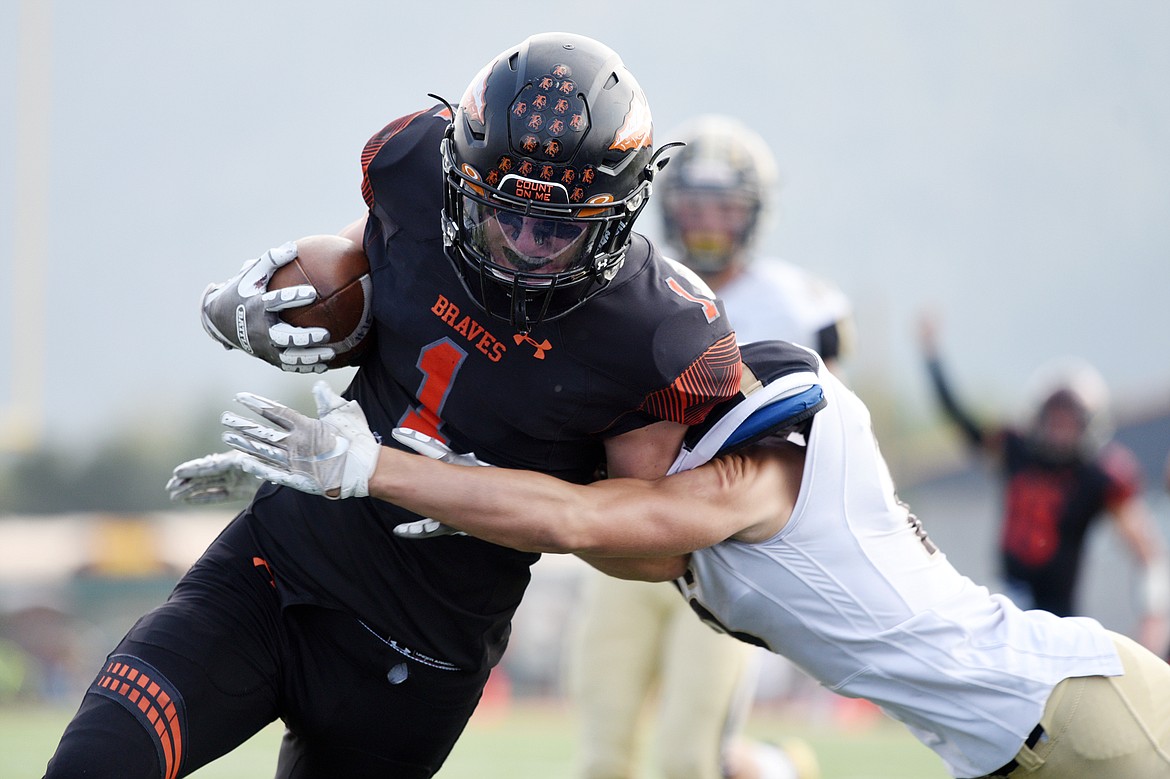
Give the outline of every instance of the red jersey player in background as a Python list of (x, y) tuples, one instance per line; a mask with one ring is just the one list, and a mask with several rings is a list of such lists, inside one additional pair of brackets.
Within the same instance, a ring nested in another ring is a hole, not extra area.
[(1030, 417), (1022, 428), (981, 424), (958, 402), (943, 371), (937, 343), (937, 322), (927, 314), (920, 324), (920, 341), (933, 387), (946, 414), (971, 446), (994, 458), (1004, 480), (1003, 521), (999, 539), (1000, 561), (1006, 592), (1023, 608), (1040, 608), (1061, 616), (1076, 614), (1075, 597), (1088, 530), (1099, 517), (1109, 514), (1120, 537), (1143, 570), (1141, 593), (1142, 618), (1138, 638), (1148, 648), (1165, 658), (1170, 637), (1170, 573), (1164, 544), (1141, 493), (1141, 473), (1134, 455), (1111, 437), (1106, 386), (1098, 371), (1081, 361), (1057, 361), (1041, 368), (1032, 382)]

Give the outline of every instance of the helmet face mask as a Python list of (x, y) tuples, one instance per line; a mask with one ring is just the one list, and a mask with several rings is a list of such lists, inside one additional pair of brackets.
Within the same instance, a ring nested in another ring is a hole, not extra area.
[(770, 205), (777, 178), (775, 160), (761, 137), (746, 125), (724, 116), (701, 116), (680, 127), (676, 134), (685, 147), (671, 158), (671, 163), (656, 182), (661, 200), (661, 214), (667, 242), (680, 251), (683, 263), (697, 272), (711, 277), (746, 259), (757, 238)]
[(683, 250), (686, 265), (701, 273), (716, 273), (728, 267), (752, 241), (760, 210), (760, 200), (740, 190), (690, 188), (669, 190), (661, 195), (663, 213), (669, 213), (673, 234), (672, 241)]
[(487, 313), (510, 322), (522, 332), (568, 313), (605, 288), (624, 262), (634, 221), (647, 203), (651, 176), (652, 136), (649, 111), (640, 88), (615, 53), (592, 39), (554, 32), (533, 37), (504, 52), (478, 74), (466, 92), (441, 147), (446, 191), (442, 227), (447, 253), (470, 295)]

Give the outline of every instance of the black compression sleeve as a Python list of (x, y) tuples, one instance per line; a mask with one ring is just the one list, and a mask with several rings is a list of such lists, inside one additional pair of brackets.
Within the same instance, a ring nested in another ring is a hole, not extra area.
[(948, 418), (957, 426), (970, 444), (976, 446), (982, 446), (985, 441), (984, 431), (969, 413), (959, 405), (942, 370), (938, 357), (927, 358), (927, 368), (932, 386), (941, 405)]

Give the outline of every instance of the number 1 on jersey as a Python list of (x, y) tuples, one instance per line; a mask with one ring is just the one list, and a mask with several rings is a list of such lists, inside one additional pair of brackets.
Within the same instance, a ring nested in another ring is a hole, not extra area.
[(439, 431), (443, 424), (441, 414), (454, 380), (468, 354), (446, 337), (423, 347), (416, 366), (423, 375), (416, 394), (420, 405), (408, 412), (399, 422), (399, 426), (413, 429), (446, 443), (448, 439)]

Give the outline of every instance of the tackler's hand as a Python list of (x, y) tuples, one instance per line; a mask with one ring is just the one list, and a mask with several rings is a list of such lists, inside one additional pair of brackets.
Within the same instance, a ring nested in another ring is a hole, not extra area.
[(330, 341), (329, 330), (318, 327), (301, 328), (285, 323), (280, 316), (281, 311), (310, 304), (316, 300), (316, 290), (310, 285), (297, 285), (269, 291), (267, 286), (274, 272), (297, 258), (297, 243), (293, 241), (271, 249), (256, 259), (247, 261), (236, 275), (222, 283), (209, 285), (204, 291), (201, 302), (201, 321), (208, 334), (225, 347), (239, 349), (287, 371), (306, 373), (324, 372), (328, 361), (334, 357), (334, 349), (324, 345)]
[(237, 451), (212, 454), (184, 462), (175, 468), (166, 488), (172, 501), (194, 504), (205, 504), (250, 499), (260, 484), (260, 480), (242, 468), (243, 455)]
[(274, 425), (270, 427), (229, 412), (221, 415), (221, 421), (229, 430), (223, 433), (224, 442), (242, 454), (241, 468), (257, 477), (313, 494), (333, 499), (367, 496), (369, 479), (377, 464), (380, 446), (369, 428), (363, 411), (356, 401), (347, 401), (338, 395), (323, 381), (318, 381), (313, 388), (319, 418), (313, 419), (278, 402), (249, 393), (237, 393), (235, 400)]
[[(491, 466), (475, 457), (474, 453), (455, 453), (444, 443), (421, 432), (408, 428), (399, 427), (392, 431), (393, 438), (424, 456), (450, 464), (468, 466)], [(430, 518), (425, 518), (397, 525), (393, 531), (396, 536), (412, 539), (424, 539), (450, 535), (467, 535), (463, 532)]]

